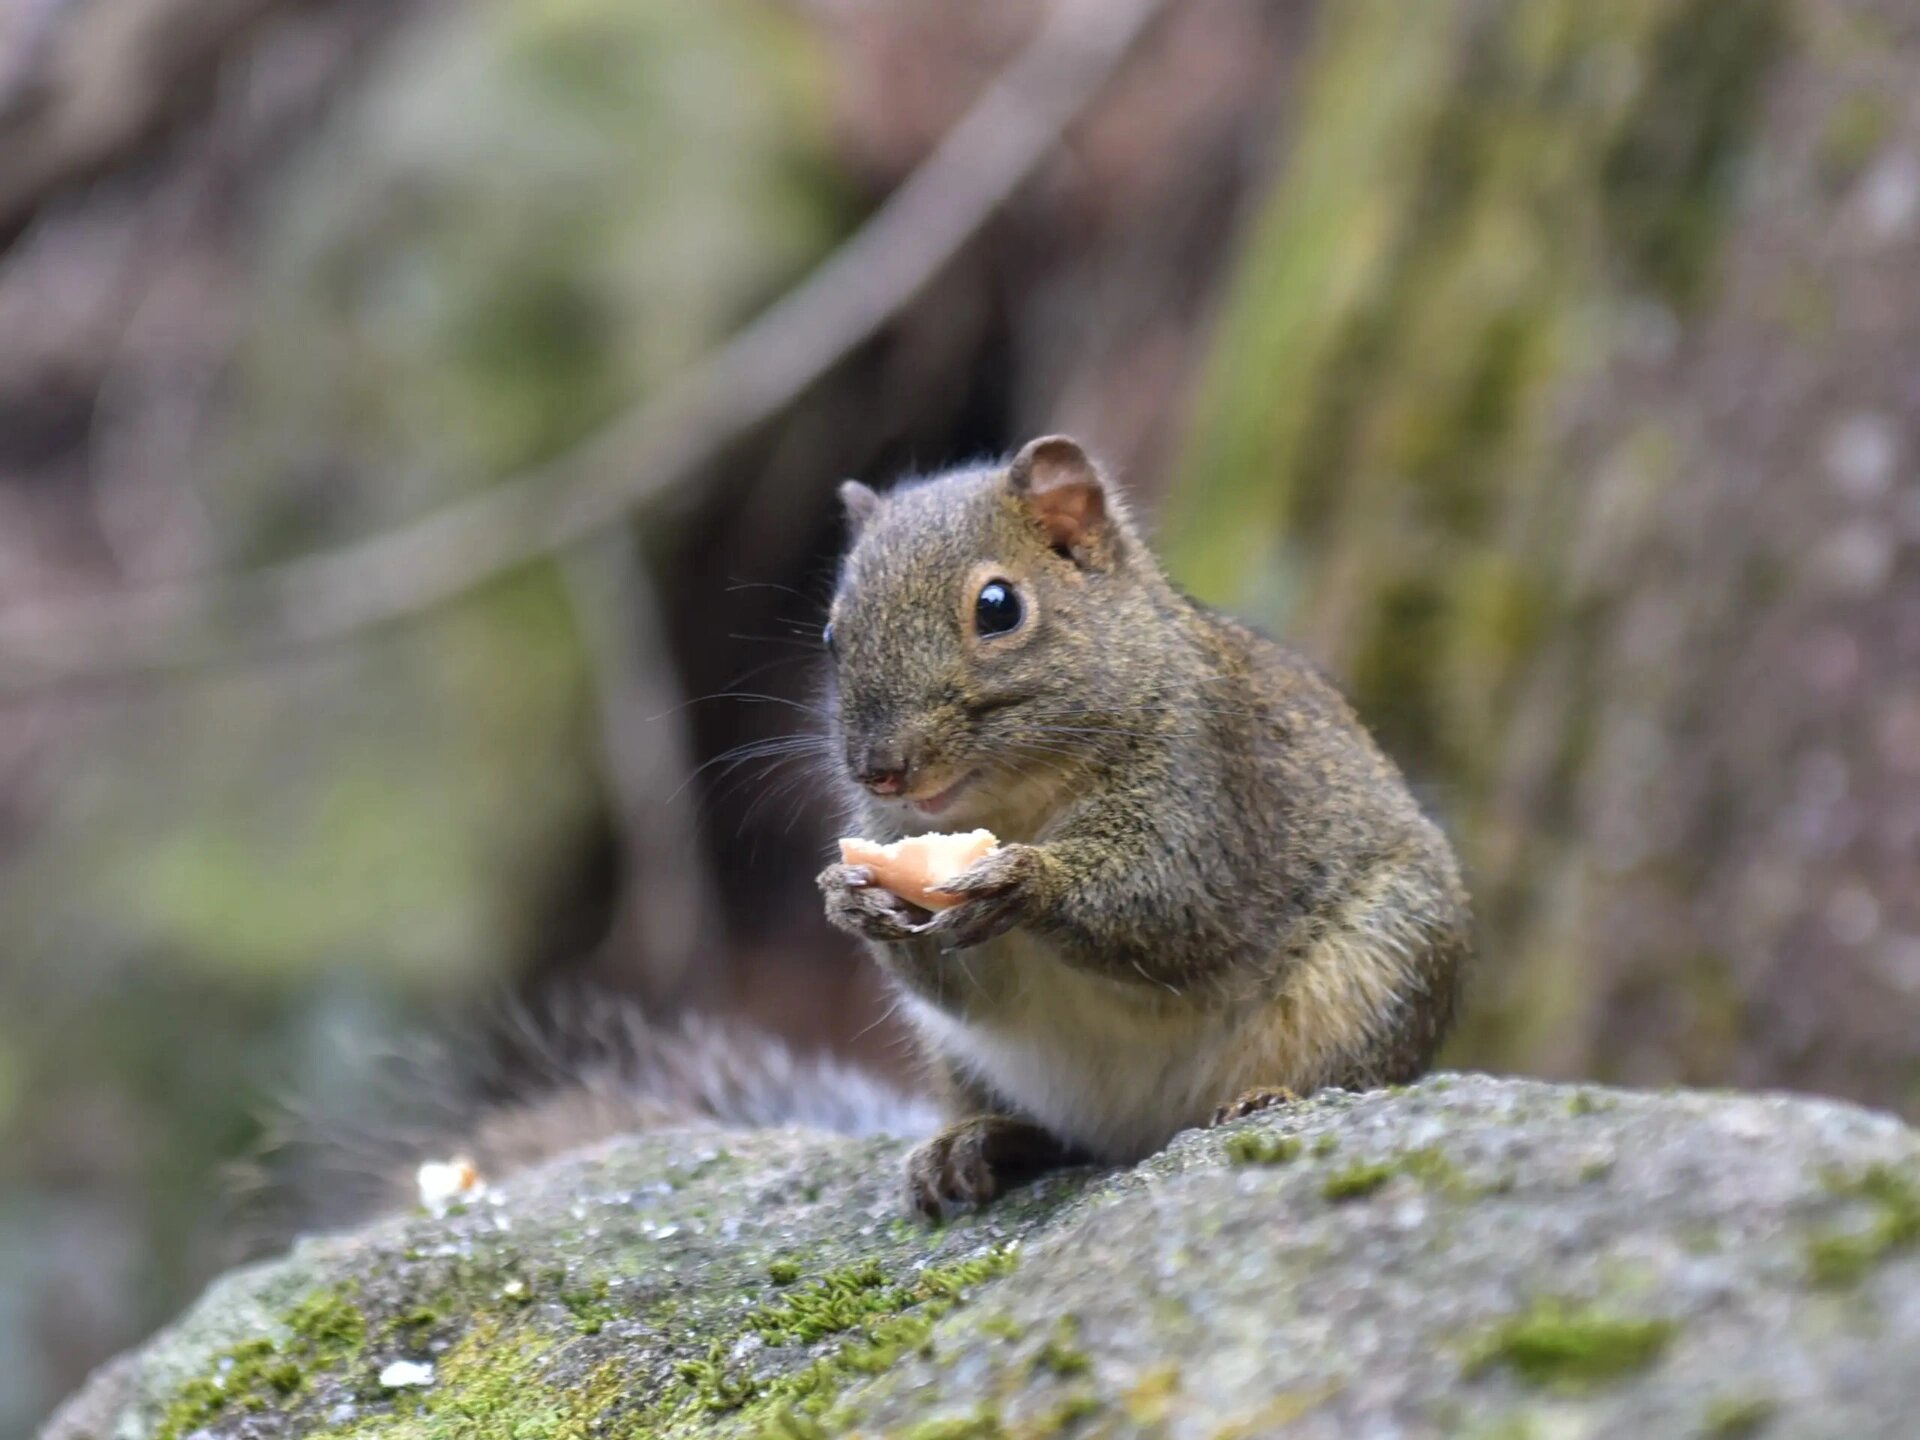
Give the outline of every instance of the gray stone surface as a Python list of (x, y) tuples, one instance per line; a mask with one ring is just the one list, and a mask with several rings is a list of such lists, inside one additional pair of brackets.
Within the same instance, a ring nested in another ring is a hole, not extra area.
[[(901, 1144), (790, 1132), (675, 1131), (621, 1140), (504, 1182), (457, 1216), (407, 1216), (298, 1246), (288, 1258), (226, 1277), (176, 1326), (100, 1377), (47, 1431), (66, 1440), (345, 1435), (431, 1440), (545, 1440), (655, 1434), (1010, 1436), (1163, 1434), (1169, 1436), (1912, 1436), (1920, 1419), (1920, 1136), (1891, 1118), (1817, 1100), (1702, 1093), (1644, 1094), (1445, 1075), (1403, 1092), (1328, 1096), (1219, 1131), (1185, 1133), (1163, 1154), (1128, 1172), (1070, 1172), (939, 1229), (906, 1220), (896, 1196)], [(396, 1359), (433, 1362), (432, 1385), (386, 1391), (379, 1376)]]

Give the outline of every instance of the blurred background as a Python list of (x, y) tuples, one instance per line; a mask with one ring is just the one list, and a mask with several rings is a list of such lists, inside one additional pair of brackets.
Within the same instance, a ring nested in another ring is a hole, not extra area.
[(1920, 18), (1905, 0), (1085, 0), (1069, 9), (990, 0), (0, 0), (0, 1438), (20, 1437), (88, 1368), (164, 1320), (250, 1242), (229, 1191), (276, 1094), (351, 1113), (373, 1052), (494, 998), (597, 984), (671, 1012), (721, 1009), (885, 1067), (899, 1060), (874, 978), (820, 919), (812, 883), (832, 821), (805, 769), (733, 749), (804, 730), (838, 529), (833, 486), (1000, 452), (1049, 429), (1079, 434), (1137, 495), (1180, 582), (1291, 637), (1337, 674), (1463, 848), (1486, 953), (1451, 1063), (1620, 1082), (1795, 1087), (1920, 1115)]

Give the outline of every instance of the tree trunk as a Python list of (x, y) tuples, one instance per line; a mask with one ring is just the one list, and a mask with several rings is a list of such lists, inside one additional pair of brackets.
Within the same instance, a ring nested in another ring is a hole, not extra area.
[(1457, 1059), (1561, 1074), (1804, 1085), (1914, 1110), (1920, 1094), (1911, 1041), (1920, 1013), (1920, 512), (1912, 461), (1920, 442), (1920, 91), (1920, 25), (1896, 4), (1699, 0), (1457, 4), (1354, 4), (1327, 13), (1292, 159), (1249, 235), (1225, 308), (1167, 524), (1174, 571), (1204, 595), (1257, 611), (1331, 665), (1460, 839), (1478, 894), (1485, 959)]

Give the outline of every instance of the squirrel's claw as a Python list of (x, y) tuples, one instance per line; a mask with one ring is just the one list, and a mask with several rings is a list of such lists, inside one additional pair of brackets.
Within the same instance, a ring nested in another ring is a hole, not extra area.
[(909, 1207), (932, 1219), (986, 1204), (1010, 1186), (1023, 1183), (1044, 1171), (1079, 1158), (1042, 1127), (1007, 1114), (976, 1115), (953, 1123), (913, 1150), (907, 1158), (906, 1188)]
[(945, 948), (967, 948), (994, 938), (1021, 922), (1032, 900), (1032, 882), (1038, 870), (1038, 857), (1032, 846), (1015, 844), (1004, 846), (988, 854), (963, 873), (931, 889), (943, 894), (960, 897), (960, 903), (935, 915), (918, 933), (935, 937)]
[(1025, 913), (1025, 901), (1017, 891), (1012, 893), (968, 899), (950, 909), (938, 913), (929, 921), (918, 927), (915, 933), (935, 939), (945, 949), (971, 948), (997, 937), (1019, 923)]
[(885, 942), (910, 940), (917, 933), (919, 917), (925, 914), (872, 882), (872, 872), (867, 866), (834, 864), (821, 871), (816, 881), (824, 896), (826, 919), (837, 928), (861, 938)]
[(993, 1199), (998, 1189), (993, 1169), (985, 1153), (986, 1130), (977, 1122), (962, 1122), (937, 1135), (908, 1155), (906, 1180), (909, 1206), (928, 1218), (937, 1219), (950, 1211), (977, 1207)]
[(1301, 1098), (1292, 1088), (1273, 1086), (1256, 1086), (1245, 1091), (1232, 1101), (1218, 1107), (1209, 1122), (1209, 1127), (1217, 1127), (1270, 1108), (1299, 1103)]

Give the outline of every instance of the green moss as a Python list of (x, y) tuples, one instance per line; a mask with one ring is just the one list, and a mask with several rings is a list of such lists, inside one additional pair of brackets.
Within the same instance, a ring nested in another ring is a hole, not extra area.
[(869, 1316), (897, 1311), (902, 1305), (903, 1293), (890, 1285), (886, 1270), (876, 1262), (871, 1261), (834, 1270), (812, 1285), (752, 1311), (745, 1324), (769, 1346), (811, 1342), (851, 1329)]
[(1830, 1288), (1841, 1288), (1857, 1284), (1873, 1267), (1884, 1253), (1886, 1248), (1876, 1233), (1870, 1232), (1861, 1234), (1831, 1233), (1815, 1236), (1807, 1242), (1805, 1252), (1810, 1275), (1815, 1284)]
[(1289, 1433), (1298, 1421), (1323, 1405), (1344, 1387), (1338, 1381), (1304, 1389), (1279, 1391), (1250, 1412), (1243, 1414), (1214, 1430), (1208, 1440), (1262, 1440), (1266, 1437)]
[(286, 1327), (318, 1360), (329, 1361), (357, 1353), (365, 1344), (367, 1329), (365, 1316), (345, 1291), (323, 1289), (301, 1302), (286, 1318)]
[(391, 1411), (376, 1414), (349, 1432), (355, 1440), (587, 1440), (603, 1431), (605, 1418), (621, 1403), (625, 1379), (617, 1364), (603, 1366), (584, 1384), (560, 1388), (551, 1382), (544, 1364), (552, 1343), (524, 1319), (510, 1324), (484, 1318), (436, 1362), (436, 1380), (432, 1388), (400, 1398)]
[(217, 1418), (233, 1398), (222, 1380), (195, 1378), (182, 1386), (162, 1414), (156, 1433), (160, 1440), (168, 1440), (188, 1434)]
[(1084, 1373), (1091, 1368), (1091, 1359), (1085, 1351), (1056, 1340), (1048, 1340), (1035, 1359), (1037, 1367), (1062, 1377), (1068, 1377)]
[(213, 1375), (187, 1382), (163, 1414), (157, 1434), (163, 1437), (185, 1436), (232, 1410), (253, 1411), (297, 1394), (305, 1385), (305, 1376), (299, 1364), (282, 1354), (270, 1340), (244, 1342), (225, 1353), (217, 1363)]
[(1876, 1165), (1858, 1176), (1831, 1175), (1827, 1177), (1828, 1190), (1844, 1199), (1867, 1202), (1873, 1213), (1866, 1229), (1833, 1230), (1815, 1236), (1806, 1243), (1806, 1259), (1811, 1278), (1818, 1285), (1835, 1288), (1856, 1284), (1888, 1255), (1920, 1245), (1920, 1186), (1889, 1166)]
[(1893, 128), (1894, 114), (1886, 98), (1880, 94), (1854, 93), (1841, 99), (1822, 127), (1819, 142), (1819, 161), (1822, 174), (1832, 193), (1842, 190), (1857, 178), (1887, 140)]
[(983, 1405), (967, 1416), (938, 1418), (921, 1421), (899, 1432), (899, 1440), (995, 1440), (1005, 1434), (996, 1409)]
[(1015, 1253), (1011, 1248), (1002, 1246), (970, 1259), (924, 1269), (917, 1278), (916, 1288), (919, 1293), (931, 1296), (954, 1297), (991, 1279), (1011, 1273), (1016, 1265)]
[(187, 1381), (167, 1404), (155, 1429), (155, 1440), (177, 1440), (233, 1411), (256, 1411), (279, 1405), (306, 1389), (311, 1372), (333, 1369), (357, 1357), (365, 1345), (367, 1327), (364, 1315), (345, 1291), (320, 1290), (300, 1301), (282, 1321), (288, 1337), (282, 1342), (261, 1336), (244, 1341), (218, 1354), (209, 1373)]
[(951, 1301), (933, 1301), (926, 1306), (924, 1312), (892, 1317), (868, 1327), (863, 1338), (845, 1347), (836, 1359), (837, 1367), (844, 1372), (865, 1375), (884, 1373), (909, 1352), (928, 1353), (933, 1322), (950, 1307)]
[(1478, 1428), (1466, 1433), (1473, 1440), (1541, 1440), (1542, 1432), (1535, 1417), (1524, 1413), (1517, 1413), (1500, 1417), (1485, 1428)]
[(1646, 89), (1608, 154), (1602, 174), (1610, 236), (1641, 278), (1677, 307), (1696, 303), (1706, 291), (1737, 172), (1753, 130), (1767, 77), (1787, 38), (1785, 8), (1775, 0), (1730, 5), (1721, 0), (1690, 0), (1672, 8), (1654, 39)]
[(1034, 1366), (1058, 1376), (1069, 1377), (1086, 1373), (1091, 1367), (1091, 1361), (1086, 1351), (1077, 1345), (1078, 1323), (1073, 1316), (1062, 1316), (1056, 1324), (1054, 1331), (1035, 1356)]
[(1432, 1147), (1421, 1147), (1383, 1161), (1354, 1163), (1326, 1177), (1322, 1184), (1322, 1196), (1336, 1202), (1368, 1196), (1383, 1188), (1394, 1176), (1403, 1174), (1418, 1180), (1422, 1185), (1454, 1194), (1465, 1194), (1473, 1190), (1464, 1174), (1444, 1152)]
[(1882, 1164), (1871, 1167), (1855, 1180), (1840, 1179), (1834, 1182), (1839, 1193), (1856, 1195), (1879, 1205), (1890, 1239), (1897, 1245), (1910, 1245), (1920, 1240), (1920, 1189), (1912, 1179), (1890, 1166)]
[(1399, 1172), (1399, 1167), (1392, 1163), (1372, 1162), (1358, 1162), (1328, 1176), (1322, 1183), (1322, 1194), (1329, 1201), (1340, 1202), (1370, 1196), (1386, 1185)]
[(430, 1306), (418, 1306), (396, 1317), (384, 1326), (381, 1333), (382, 1339), (405, 1348), (417, 1350), (425, 1347), (432, 1332), (442, 1321), (441, 1312)]
[(726, 1342), (714, 1341), (702, 1359), (682, 1361), (676, 1368), (677, 1377), (692, 1388), (694, 1403), (702, 1409), (713, 1412), (724, 1412), (739, 1409), (760, 1393), (760, 1386), (752, 1377), (731, 1370), (728, 1365)]
[(781, 1330), (848, 1320), (843, 1329), (857, 1329), (858, 1334), (833, 1353), (765, 1387), (769, 1417), (786, 1414), (818, 1418), (850, 1379), (883, 1372), (908, 1353), (926, 1348), (934, 1320), (960, 1302), (967, 1290), (1014, 1269), (1015, 1257), (1010, 1249), (997, 1248), (980, 1256), (923, 1269), (910, 1283), (892, 1284), (876, 1264), (867, 1263), (832, 1272), (818, 1287), (810, 1287), (812, 1304), (775, 1316), (764, 1308), (747, 1319), (748, 1331), (765, 1324)]
[(1160, 1365), (1149, 1370), (1122, 1393), (1122, 1403), (1130, 1419), (1141, 1427), (1156, 1426), (1164, 1422), (1180, 1389), (1180, 1372), (1173, 1365)]
[(563, 1290), (558, 1298), (574, 1318), (576, 1331), (584, 1335), (596, 1335), (610, 1322), (621, 1317), (620, 1312), (610, 1301), (610, 1287), (606, 1278), (600, 1278), (588, 1285)]
[(793, 1283), (800, 1278), (803, 1268), (795, 1261), (783, 1258), (771, 1261), (767, 1267), (767, 1275), (773, 1284), (783, 1286)]
[(1476, 1350), (1468, 1366), (1469, 1374), (1500, 1364), (1535, 1384), (1555, 1384), (1576, 1387), (1612, 1380), (1645, 1367), (1661, 1356), (1677, 1328), (1667, 1320), (1628, 1318), (1550, 1298), (1499, 1326)]
[(251, 1390), (285, 1397), (298, 1391), (304, 1383), (304, 1376), (298, 1364), (280, 1353), (271, 1341), (257, 1340), (238, 1347), (232, 1352), (232, 1365), (227, 1378), (230, 1389)]
[[(770, 1440), (812, 1440), (844, 1429), (834, 1408), (842, 1391), (855, 1379), (885, 1372), (910, 1353), (929, 1353), (934, 1323), (963, 1301), (971, 1289), (1015, 1267), (1013, 1251), (998, 1247), (980, 1255), (895, 1277), (878, 1261), (868, 1260), (835, 1268), (814, 1283), (749, 1312), (737, 1330), (711, 1339), (704, 1353), (677, 1366), (675, 1391), (634, 1419), (633, 1433), (650, 1434), (672, 1429), (695, 1413), (729, 1413), (745, 1434)], [(731, 1358), (740, 1339), (751, 1334), (769, 1345), (811, 1344), (844, 1336), (833, 1350), (784, 1375), (756, 1377)]]
[(1014, 1341), (1022, 1337), (1024, 1329), (1012, 1316), (1004, 1313), (997, 1313), (980, 1322), (982, 1330), (989, 1335), (1001, 1340)]
[(1759, 1433), (1778, 1412), (1778, 1403), (1767, 1396), (1725, 1397), (1714, 1402), (1709, 1406), (1703, 1419), (1703, 1433), (1707, 1440), (1748, 1440)]
[(836, 1433), (812, 1416), (797, 1412), (784, 1404), (772, 1411), (747, 1432), (749, 1440), (828, 1440)]
[(1081, 1420), (1091, 1418), (1104, 1408), (1097, 1396), (1083, 1391), (1068, 1396), (1042, 1415), (1021, 1424), (1013, 1431), (1019, 1440), (1048, 1440)]
[(1332, 1156), (1338, 1149), (1338, 1140), (1333, 1134), (1329, 1133), (1320, 1136), (1316, 1139), (1311, 1149), (1312, 1155), (1318, 1158), (1324, 1158)]
[(1462, 1171), (1443, 1151), (1433, 1147), (1422, 1147), (1405, 1153), (1400, 1159), (1399, 1168), (1428, 1187), (1456, 1195), (1469, 1194), (1473, 1188)]
[(1230, 1162), (1236, 1165), (1274, 1165), (1286, 1163), (1298, 1157), (1303, 1149), (1302, 1142), (1295, 1136), (1275, 1135), (1254, 1132), (1233, 1134), (1225, 1141), (1224, 1151)]

